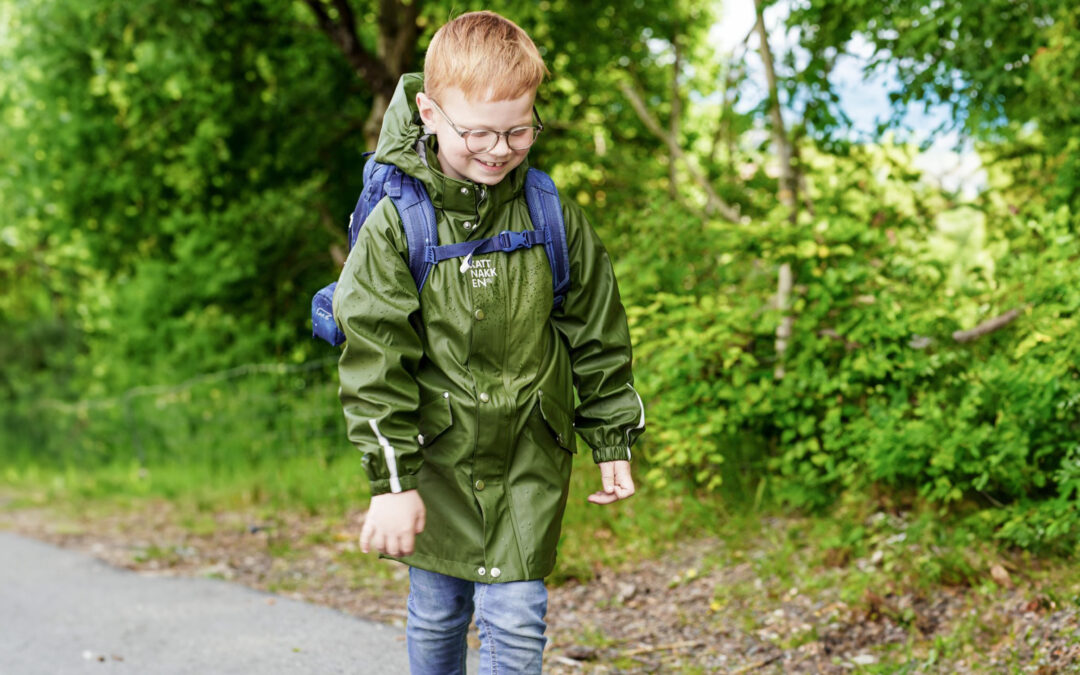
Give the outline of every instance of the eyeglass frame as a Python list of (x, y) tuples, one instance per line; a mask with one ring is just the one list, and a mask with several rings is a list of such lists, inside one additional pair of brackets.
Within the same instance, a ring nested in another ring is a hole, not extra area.
[[(537, 123), (533, 125), (526, 125), (515, 127), (505, 131), (498, 131), (491, 129), (459, 129), (456, 125), (433, 99), (429, 97), (428, 100), (450, 125), (455, 132), (462, 138), (468, 151), (472, 154), (480, 154), (488, 152), (498, 146), (500, 138), (505, 137), (508, 148), (514, 151), (523, 151), (529, 149), (536, 141), (544, 127), (536, 106), (532, 105), (532, 111)], [(491, 145), (483, 150), (475, 151), (469, 148), (467, 136), (476, 132), (487, 132), (495, 134), (495, 140)], [(530, 144), (523, 148), (515, 148), (510, 145), (510, 133), (527, 128), (535, 129)]]

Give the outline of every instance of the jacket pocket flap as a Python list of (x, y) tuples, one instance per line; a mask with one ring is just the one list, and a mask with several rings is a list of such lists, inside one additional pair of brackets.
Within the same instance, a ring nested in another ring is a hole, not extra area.
[(429, 445), (453, 423), (449, 399), (441, 396), (423, 405), (419, 408), (419, 419), (418, 428), (420, 436), (417, 440), (422, 445)]
[(570, 452), (576, 452), (575, 434), (572, 415), (561, 406), (554, 397), (546, 395), (540, 391), (540, 406), (541, 414), (559, 445)]

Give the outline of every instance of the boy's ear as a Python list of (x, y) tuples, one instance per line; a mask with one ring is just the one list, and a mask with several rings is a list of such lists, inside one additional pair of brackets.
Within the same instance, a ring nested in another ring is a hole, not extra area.
[(419, 91), (416, 95), (416, 103), (421, 120), (425, 126), (429, 131), (433, 131), (435, 127), (435, 111), (431, 104), (429, 99), (426, 94)]

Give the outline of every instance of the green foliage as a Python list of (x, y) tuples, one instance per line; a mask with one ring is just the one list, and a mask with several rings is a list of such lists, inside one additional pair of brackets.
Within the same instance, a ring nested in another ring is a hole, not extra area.
[[(17, 277), (22, 268), (32, 267), (52, 296), (24, 286), (13, 294), (20, 304), (36, 303), (36, 316), (51, 314), (79, 335), (74, 385), (97, 396), (149, 382), (170, 381), (271, 355), (302, 361), (311, 351), (302, 339), (308, 289), (334, 275), (329, 246), (342, 242), (347, 205), (359, 188), (355, 167), (361, 140), (356, 118), (362, 118), (370, 102), (348, 94), (355, 88), (353, 72), (338, 58), (332, 44), (305, 24), (308, 10), (288, 0), (217, 3), (154, 3), (153, 9), (116, 3), (52, 1), (20, 4), (13, 14), (0, 99), (11, 141), (0, 148), (16, 160), (6, 180), (15, 197), (2, 206), (8, 224), (3, 243), (13, 251), (17, 267), (4, 272)], [(21, 345), (31, 345), (35, 320), (28, 311), (13, 315)]]
[[(889, 95), (894, 104), (894, 123), (898, 123), (912, 103), (943, 103), (953, 115), (944, 126), (961, 128), (977, 136), (1007, 142), (1023, 136), (1030, 127), (1039, 129), (1046, 143), (1030, 150), (1057, 166), (1045, 195), (1057, 203), (1080, 207), (1080, 171), (1076, 156), (1076, 129), (1080, 121), (1080, 65), (1080, 9), (1067, 0), (981, 0), (977, 2), (939, 2), (935, 0), (893, 0), (882, 3), (868, 3), (863, 0), (816, 0), (798, 5), (790, 14), (788, 24), (799, 33), (799, 49), (807, 53), (809, 63), (792, 78), (810, 92), (811, 108), (832, 102), (832, 87), (817, 74), (830, 71), (837, 58), (855, 43), (868, 44), (874, 51), (863, 72), (895, 71), (899, 85)], [(826, 135), (836, 126), (825, 124)]]
[[(1035, 218), (965, 210), (925, 213), (934, 200), (896, 181), (869, 188), (873, 173), (845, 172), (840, 168), (817, 175), (816, 214), (795, 226), (704, 223), (688, 218), (662, 218), (638, 224), (655, 247), (622, 257), (642, 390), (650, 401), (649, 478), (661, 484), (678, 475), (712, 489), (733, 480), (736, 495), (761, 489), (783, 502), (804, 507), (828, 506), (844, 490), (864, 491), (876, 485), (915, 490), (933, 502), (964, 508), (970, 500), (1003, 507), (991, 518), (972, 521), (998, 527), (1001, 538), (1025, 546), (1073, 547), (1080, 538), (1073, 505), (1077, 486), (1077, 431), (1080, 427), (1080, 344), (1073, 326), (1080, 301), (1080, 243), (1076, 218), (1064, 209)], [(778, 360), (774, 337), (782, 313), (775, 307), (775, 270), (780, 262), (791, 263), (797, 283), (793, 297), (794, 328), (787, 353)], [(1015, 307), (1025, 308), (1013, 324), (968, 343), (956, 342), (952, 334)]]

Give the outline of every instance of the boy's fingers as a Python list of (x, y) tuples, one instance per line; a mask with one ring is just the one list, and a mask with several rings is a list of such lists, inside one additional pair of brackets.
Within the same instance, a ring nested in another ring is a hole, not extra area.
[(613, 493), (615, 489), (615, 468), (613, 462), (601, 462), (600, 467), (602, 478), (602, 483), (604, 491), (608, 493)]
[(373, 532), (371, 536), (370, 545), (370, 549), (378, 553), (385, 553), (385, 536), (379, 531), (373, 528)]
[(588, 496), (587, 499), (588, 502), (600, 505), (604, 505), (612, 503), (618, 500), (619, 498), (616, 494), (612, 494), (602, 491), (598, 491)]
[(383, 546), (379, 550), (387, 555), (396, 556), (400, 555), (400, 553), (398, 537), (391, 535), (385, 537)]
[(414, 544), (414, 536), (412, 532), (407, 532), (398, 537), (398, 549), (402, 555), (407, 556), (413, 554)]
[(635, 492), (635, 488), (632, 477), (629, 462), (617, 462), (615, 466), (615, 475), (616, 493), (620, 499), (626, 498), (632, 496)]
[(369, 522), (366, 519), (362, 528), (359, 541), (361, 550), (365, 554), (369, 552), (370, 543), (373, 533), (373, 528)]
[(626, 461), (613, 461), (611, 462), (602, 462), (600, 466), (603, 486), (603, 490), (589, 495), (586, 499), (591, 503), (605, 505), (632, 496), (635, 492), (633, 481), (630, 468), (630, 463)]
[(426, 511), (422, 508), (418, 513), (415, 520), (414, 533), (417, 534), (423, 532), (426, 522)]

